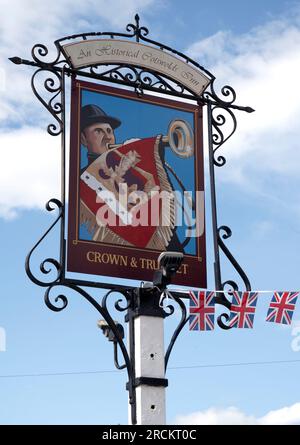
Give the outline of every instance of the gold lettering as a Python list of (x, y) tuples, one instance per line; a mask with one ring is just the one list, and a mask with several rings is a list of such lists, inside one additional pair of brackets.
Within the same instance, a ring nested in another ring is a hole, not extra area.
[(184, 275), (186, 275), (188, 267), (188, 264), (182, 264), (183, 272)]
[(139, 259), (141, 260), (141, 266), (143, 270), (145, 267), (145, 263), (146, 259), (144, 258)]
[(147, 269), (154, 270), (155, 266), (153, 263), (154, 263), (154, 260), (148, 259), (146, 260), (147, 266), (146, 265)]
[(123, 255), (118, 255), (114, 254), (112, 255), (110, 254), (109, 256), (110, 260), (110, 264), (122, 265), (127, 266), (127, 256), (125, 257), (121, 256)]
[[(95, 262), (95, 258), (94, 256), (95, 252), (90, 251), (88, 252), (87, 253), (87, 260), (90, 262)], [(94, 257), (91, 257), (92, 256)]]
[(144, 269), (144, 268), (152, 270), (156, 270), (157, 268), (157, 261), (155, 260), (144, 258), (140, 258), (141, 268)]
[(86, 257), (89, 262), (94, 262), (106, 264), (113, 264), (117, 265), (126, 266), (128, 265), (128, 258), (129, 257), (116, 254), (112, 254), (104, 253), (102, 254), (98, 252), (89, 251), (88, 253), (87, 251)]
[(128, 258), (127, 256), (125, 257), (121, 256), (121, 265), (123, 266), (127, 266), (127, 262)]
[(183, 263), (179, 269), (178, 268), (177, 274), (182, 274), (186, 275), (187, 273), (188, 264)]
[(97, 262), (101, 263), (101, 256), (99, 252), (95, 252), (95, 262)]
[(108, 254), (107, 253), (103, 253), (101, 258), (103, 263), (106, 264), (110, 262), (110, 259)]

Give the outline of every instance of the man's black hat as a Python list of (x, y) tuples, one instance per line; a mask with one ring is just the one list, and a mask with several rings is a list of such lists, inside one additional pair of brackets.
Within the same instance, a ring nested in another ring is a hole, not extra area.
[(109, 123), (113, 129), (114, 129), (120, 126), (121, 122), (120, 120), (114, 117), (108, 116), (99, 106), (92, 104), (82, 106), (81, 111), (81, 132), (87, 127), (93, 124), (98, 123)]

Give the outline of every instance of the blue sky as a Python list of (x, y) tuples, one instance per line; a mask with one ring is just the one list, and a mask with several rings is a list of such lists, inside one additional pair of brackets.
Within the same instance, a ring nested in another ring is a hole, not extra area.
[[(250, 115), (237, 114), (239, 125), (234, 137), (221, 150), (228, 160), (226, 166), (217, 171), (218, 212), (219, 224), (229, 225), (234, 234), (227, 244), (246, 271), (255, 290), (299, 290), (300, 241), (299, 170), (300, 161), (299, 140), (300, 98), (299, 78), (300, 64), (300, 1), (253, 1), (249, 3), (234, 1), (191, 2), (140, 0), (106, 2), (97, 0), (48, 2), (1, 0), (6, 12), (0, 20), (1, 43), (0, 52), (0, 114), (2, 158), (0, 209), (1, 263), (0, 332), (6, 332), (6, 350), (0, 352), (0, 424), (127, 424), (126, 374), (113, 368), (113, 351), (96, 326), (98, 314), (76, 294), (69, 294), (69, 307), (61, 313), (51, 312), (43, 302), (43, 290), (29, 281), (24, 270), (25, 255), (54, 218), (43, 209), (48, 198), (59, 197), (59, 138), (50, 137), (44, 130), (50, 121), (49, 116), (32, 94), (30, 86), (31, 67), (13, 65), (6, 60), (13, 55), (30, 59), (30, 50), (35, 43), (44, 43), (50, 47), (54, 39), (78, 32), (112, 30), (122, 31), (138, 11), (142, 23), (149, 27), (151, 37), (187, 53), (215, 74), (220, 87), (228, 83), (236, 89), (239, 104), (251, 106), (257, 111)], [(281, 327), (264, 321), (271, 294), (262, 294), (259, 299), (254, 329), (200, 333), (184, 330), (176, 345), (169, 364), (167, 398), (167, 423), (300, 423), (300, 393), (298, 380), (300, 359), (299, 340), (300, 310), (298, 302), (292, 327)], [(207, 195), (207, 220), (208, 284), (213, 289), (211, 227)], [(56, 254), (54, 234), (40, 251), (40, 258)], [(223, 280), (235, 278), (234, 271), (223, 258)], [(170, 337), (176, 318), (166, 321), (166, 338)], [(239, 363), (258, 363), (238, 366), (215, 366)]]

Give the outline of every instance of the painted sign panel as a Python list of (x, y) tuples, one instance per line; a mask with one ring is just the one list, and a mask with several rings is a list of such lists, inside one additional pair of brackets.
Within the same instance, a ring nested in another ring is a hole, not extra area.
[(184, 85), (197, 95), (201, 95), (210, 82), (210, 79), (203, 73), (191, 65), (166, 52), (143, 44), (115, 39), (98, 39), (94, 40), (88, 40), (64, 45), (63, 49), (72, 64), (73, 68), (82, 68), (86, 66), (101, 64), (129, 64), (138, 66), (158, 72)]
[(204, 221), (204, 193), (202, 131), (202, 110), (199, 106), (173, 101), (150, 95), (139, 97), (132, 92), (74, 80), (72, 84), (70, 162), (68, 237), (67, 267), (68, 271), (132, 279), (152, 281), (159, 254), (163, 251), (179, 251), (184, 253), (184, 262), (173, 280), (174, 284), (202, 287), (206, 287), (206, 263)]

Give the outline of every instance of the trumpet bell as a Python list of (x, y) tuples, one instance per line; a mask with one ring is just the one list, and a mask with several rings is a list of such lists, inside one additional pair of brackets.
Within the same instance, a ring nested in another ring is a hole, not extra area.
[(168, 142), (170, 147), (174, 153), (178, 156), (182, 158), (188, 158), (194, 155), (194, 140), (193, 131), (189, 123), (183, 120), (176, 119), (170, 122), (168, 129)]

